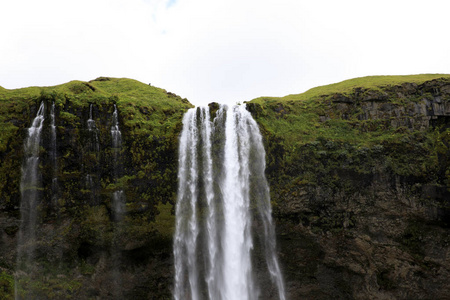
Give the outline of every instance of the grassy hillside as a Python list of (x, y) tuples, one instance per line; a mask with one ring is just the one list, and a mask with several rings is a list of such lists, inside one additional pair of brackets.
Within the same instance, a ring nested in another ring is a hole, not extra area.
[(419, 75), (399, 75), (377, 76), (368, 76), (351, 79), (336, 83), (312, 88), (301, 94), (293, 94), (282, 97), (263, 97), (252, 100), (257, 102), (261, 100), (277, 99), (282, 101), (297, 100), (303, 101), (315, 99), (319, 97), (338, 93), (345, 94), (349, 94), (353, 93), (355, 88), (359, 88), (380, 90), (384, 87), (399, 85), (406, 83), (420, 84), (430, 80), (442, 78), (450, 78), (450, 74), (421, 74)]
[[(179, 119), (186, 109), (191, 106), (187, 100), (180, 97), (163, 89), (147, 85), (132, 79), (100, 77), (89, 82), (73, 81), (60, 85), (48, 87), (31, 87), (16, 89), (0, 89), (0, 121), (3, 125), (0, 131), (0, 151), (6, 151), (8, 140), (17, 134), (19, 127), (27, 127), (34, 114), (29, 108), (36, 105), (41, 101), (55, 102), (56, 106), (65, 112), (60, 116), (65, 120), (79, 123), (81, 118), (70, 113), (70, 109), (85, 108), (94, 103), (99, 106), (116, 104), (123, 118), (124, 125), (132, 129), (134, 133), (161, 135), (172, 133), (175, 127), (179, 125)], [(152, 115), (151, 119), (147, 115)]]
[(445, 185), (450, 183), (450, 171), (447, 160), (450, 147), (450, 129), (447, 128), (448, 118), (445, 114), (450, 100), (450, 75), (435, 74), (435, 75), (389, 76), (378, 76), (353, 79), (330, 85), (314, 88), (302, 94), (277, 98), (273, 97), (262, 97), (252, 100), (247, 104), (266, 138), (268, 153), (268, 168), (272, 183), (280, 180), (280, 174), (298, 177), (296, 182), (323, 184), (320, 173), (329, 174), (333, 168), (365, 174), (381, 167), (380, 160), (385, 170), (403, 176), (411, 176), (430, 179)]
[[(34, 281), (26, 276), (19, 280), (21, 285), (32, 290), (36, 297), (44, 299), (55, 298), (69, 298), (90, 299), (88, 286), (104, 286), (103, 282), (113, 282), (100, 277), (111, 275), (101, 267), (96, 268), (99, 255), (111, 261), (103, 264), (109, 267), (117, 264), (108, 252), (120, 248), (124, 263), (132, 268), (138, 263), (144, 266), (139, 271), (133, 270), (133, 275), (122, 276), (133, 286), (141, 283), (161, 300), (170, 292), (168, 279), (159, 285), (152, 284), (161, 274), (146, 266), (156, 263), (164, 270), (171, 267), (170, 255), (159, 258), (160, 253), (170, 253), (174, 219), (172, 208), (176, 198), (177, 174), (177, 154), (178, 136), (182, 126), (181, 120), (185, 111), (192, 106), (187, 100), (164, 90), (130, 79), (108, 78), (102, 77), (89, 82), (75, 81), (51, 87), (32, 87), (9, 90), (0, 88), (0, 233), (6, 225), (10, 236), (7, 246), (2, 244), (0, 259), (0, 282), (3, 276), (9, 280), (14, 269), (16, 248), (15, 237), (19, 229), (21, 195), (20, 191), (21, 169), (24, 155), (23, 145), (27, 132), (40, 104), (45, 103), (45, 118), (41, 134), (39, 175), (42, 179), (41, 187), (37, 249), (33, 267), (44, 268), (47, 275)], [(114, 105), (117, 106), (119, 125), (122, 137), (120, 150), (113, 148), (111, 130)], [(113, 200), (117, 191), (126, 199), (126, 214), (120, 222), (114, 220)], [(56, 149), (52, 148), (51, 137), (51, 111), (55, 103), (55, 120), (57, 141)], [(91, 117), (91, 106), (96, 129), (92, 132), (88, 128), (88, 121)], [(13, 294), (12, 281), (7, 281), (8, 293)], [(98, 279), (90, 278), (93, 273), (98, 274)], [(57, 188), (53, 184), (54, 175), (57, 179)], [(51, 160), (56, 152), (56, 164)], [(56, 258), (56, 252), (65, 258)], [(135, 293), (131, 286), (128, 292)], [(6, 298), (0, 291), (0, 298)], [(17, 292), (22, 293), (20, 285)], [(52, 224), (50, 229), (45, 224)], [(106, 288), (105, 295), (111, 288)], [(156, 292), (155, 285), (160, 287)]]
[[(431, 80), (450, 80), (450, 74), (425, 74), (423, 75), (395, 76), (371, 76), (352, 79), (337, 83), (313, 88), (303, 93), (290, 95), (283, 97), (262, 97), (254, 99), (249, 102), (259, 106), (260, 112), (257, 116), (259, 122), (265, 130), (282, 138), (289, 146), (294, 147), (298, 143), (302, 144), (315, 140), (319, 137), (336, 141), (349, 142), (363, 146), (373, 145), (385, 140), (395, 140), (401, 137), (401, 130), (382, 126), (381, 121), (373, 120), (359, 120), (362, 112), (360, 105), (356, 102), (375, 100), (384, 100), (395, 105), (404, 106), (408, 104), (391, 89), (397, 86), (400, 87), (405, 84), (420, 85)], [(342, 99), (353, 104), (354, 108), (344, 119), (334, 104)], [(411, 100), (418, 101), (418, 95), (424, 99), (431, 98), (429, 94), (414, 95), (414, 99), (410, 98), (406, 102)]]

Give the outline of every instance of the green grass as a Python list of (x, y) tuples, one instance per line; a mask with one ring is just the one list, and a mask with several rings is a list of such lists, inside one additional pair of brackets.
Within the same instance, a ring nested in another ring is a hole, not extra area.
[(450, 78), (450, 74), (422, 74), (418, 75), (401, 75), (379, 76), (370, 76), (355, 78), (332, 84), (316, 87), (300, 94), (294, 94), (279, 98), (281, 100), (307, 100), (316, 98), (324, 95), (337, 94), (335, 93), (347, 94), (351, 93), (356, 88), (375, 89), (379, 89), (380, 87), (400, 85), (404, 83), (411, 83), (420, 84), (430, 80), (441, 78)]
[[(381, 91), (386, 87), (410, 83), (420, 84), (430, 80), (442, 78), (450, 79), (450, 74), (425, 74), (423, 75), (395, 76), (371, 76), (352, 79), (337, 83), (318, 87), (309, 90), (304, 93), (282, 97), (262, 97), (254, 99), (250, 102), (258, 105), (263, 109), (257, 117), (262, 129), (270, 134), (281, 138), (288, 147), (293, 147), (297, 144), (304, 144), (315, 140), (319, 137), (331, 140), (367, 146), (375, 145), (383, 141), (394, 141), (402, 137), (402, 131), (391, 127), (381, 120), (359, 120), (358, 116), (361, 111), (357, 106), (353, 107), (347, 119), (342, 119), (330, 98), (336, 94), (352, 95), (356, 89)], [(323, 116), (327, 116), (328, 120), (324, 121)], [(403, 103), (394, 103), (399, 105)]]
[(48, 87), (32, 87), (16, 89), (0, 89), (0, 122), (2, 126), (0, 130), (0, 151), (5, 151), (9, 140), (17, 133), (18, 128), (10, 122), (18, 115), (28, 126), (30, 106), (44, 100), (53, 102), (60, 107), (63, 119), (75, 121), (76, 117), (62, 110), (69, 103), (71, 108), (85, 108), (92, 104), (100, 106), (110, 105), (116, 104), (125, 126), (131, 129), (134, 134), (144, 134), (158, 136), (173, 133), (181, 121), (181, 116), (187, 108), (193, 107), (188, 101), (163, 89), (151, 86), (132, 79), (120, 78), (110, 78), (102, 77), (88, 82), (74, 80), (64, 84)]

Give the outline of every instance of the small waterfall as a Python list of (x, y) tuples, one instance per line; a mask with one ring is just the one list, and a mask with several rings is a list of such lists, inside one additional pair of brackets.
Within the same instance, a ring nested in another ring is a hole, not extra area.
[[(19, 284), (19, 275), (26, 274), (31, 275), (34, 264), (33, 260), (34, 256), (34, 251), (36, 247), (36, 230), (38, 214), (39, 196), (39, 190), (41, 186), (41, 175), (39, 169), (39, 158), (41, 142), (41, 133), (43, 128), (45, 107), (42, 101), (38, 110), (37, 114), (28, 130), (27, 137), (24, 143), (24, 160), (22, 168), (21, 185), (20, 183), (21, 195), (21, 202), (20, 206), (21, 220), (18, 237), (17, 261), (16, 280), (16, 299), (19, 299), (17, 291)], [(29, 294), (24, 297), (28, 298)]]
[(56, 131), (55, 108), (55, 103), (53, 102), (51, 107), (50, 114), (50, 127), (51, 131), (50, 152), (50, 156), (53, 169), (53, 175), (51, 188), (52, 192), (52, 202), (55, 207), (57, 203), (56, 203), (58, 195), (58, 182), (57, 175), (58, 171), (57, 156), (57, 135)]
[(93, 120), (93, 113), (92, 115), (93, 106), (94, 105), (90, 104), (89, 113), (89, 118), (87, 121), (87, 127), (89, 132), (90, 140), (90, 150), (95, 152), (99, 152), (99, 144), (98, 131), (96, 125), (95, 120)]
[[(114, 235), (111, 252), (112, 260), (112, 279), (114, 282), (116, 287), (112, 293), (114, 299), (123, 299), (124, 297), (122, 287), (122, 278), (123, 276), (120, 270), (122, 261), (121, 248), (122, 250), (120, 237), (123, 232), (123, 226), (122, 222), (125, 211), (126, 200), (124, 191), (120, 188), (116, 188), (112, 195), (112, 214), (114, 222)], [(116, 185), (122, 173), (121, 158), (120, 154), (122, 146), (122, 135), (119, 126), (119, 122), (117, 106), (114, 103), (114, 110), (112, 116), (111, 130), (112, 150), (113, 181)]]
[(267, 297), (273, 297), (260, 292), (252, 263), (254, 244), (252, 233), (252, 220), (256, 219), (257, 225), (261, 232), (259, 239), (267, 265), (267, 277), (277, 291), (279, 300), (285, 300), (284, 286), (276, 253), (275, 230), (272, 222), (269, 189), (264, 173), (265, 169), (265, 151), (257, 124), (243, 106), (221, 107), (216, 113), (215, 119), (211, 122), (209, 108), (190, 109), (183, 118), (183, 130), (180, 137), (179, 166), (179, 185), (176, 212), (176, 230), (174, 238), (175, 280), (174, 299), (193, 299), (254, 300)]
[[(112, 117), (111, 136), (112, 140), (113, 162), (113, 166), (114, 180), (116, 184), (120, 176), (119, 172), (120, 168), (120, 153), (122, 145), (122, 139), (121, 132), (119, 128), (119, 124), (118, 113), (116, 105), (114, 103), (114, 111)], [(113, 192), (112, 203), (115, 221), (121, 221), (122, 217), (125, 210), (125, 196), (123, 191), (124, 190), (120, 189)]]
[(96, 126), (95, 120), (93, 118), (93, 106), (94, 105), (90, 104), (89, 111), (89, 118), (87, 121), (87, 139), (87, 155), (85, 159), (85, 170), (86, 174), (85, 179), (85, 188), (91, 191), (91, 200), (93, 203), (97, 202), (97, 190), (99, 186), (98, 181), (97, 175), (100, 151), (100, 146), (98, 134), (98, 130)]

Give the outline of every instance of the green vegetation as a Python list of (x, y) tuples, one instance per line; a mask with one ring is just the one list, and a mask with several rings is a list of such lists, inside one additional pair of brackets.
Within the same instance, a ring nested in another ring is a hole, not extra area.
[(51, 275), (47, 272), (45, 277), (33, 278), (24, 277), (19, 280), (17, 293), (19, 297), (26, 299), (31, 296), (42, 299), (79, 299), (78, 294), (82, 288), (82, 284), (79, 279), (73, 279), (73, 274), (65, 274)]
[(0, 276), (0, 299), (9, 300), (15, 299), (14, 298), (14, 277), (11, 275), (1, 271)]
[[(21, 165), (23, 160), (23, 140), (42, 100), (46, 105), (46, 118), (42, 137), (40, 170), (43, 180), (43, 204), (40, 208), (42, 225), (37, 238), (35, 267), (45, 270), (46, 277), (37, 279), (25, 274), (19, 279), (18, 292), (23, 295), (30, 289), (42, 298), (94, 298), (104, 296), (110, 286), (115, 282), (103, 275), (123, 271), (124, 286), (131, 291), (127, 298), (170, 297), (172, 261), (171, 252), (177, 184), (177, 157), (178, 137), (184, 112), (192, 106), (186, 100), (164, 90), (132, 80), (101, 77), (89, 82), (75, 81), (52, 87), (33, 87), (14, 90), (0, 89), (0, 210), (11, 220), (19, 219)], [(279, 98), (263, 97), (252, 100), (247, 105), (260, 127), (266, 142), (267, 177), (269, 181), (275, 217), (288, 236), (283, 247), (290, 250), (293, 245), (301, 252), (283, 256), (288, 276), (298, 276), (300, 282), (309, 281), (314, 283), (323, 266), (323, 256), (330, 258), (327, 247), (334, 249), (332, 243), (350, 246), (357, 236), (364, 235), (364, 241), (376, 234), (367, 228), (376, 216), (380, 232), (394, 218), (403, 224), (402, 230), (391, 236), (389, 232), (379, 236), (395, 242), (393, 247), (411, 255), (420, 268), (433, 268), (423, 260), (427, 253), (426, 242), (436, 239), (448, 243), (445, 220), (429, 223), (409, 215), (404, 220), (392, 211), (412, 199), (417, 206), (445, 210), (450, 208), (447, 195), (450, 183), (450, 135), (449, 118), (438, 111), (441, 104), (450, 102), (450, 75), (435, 74), (411, 76), (378, 76), (359, 78), (312, 89), (304, 93)], [(48, 196), (54, 172), (50, 158), (49, 109), (55, 102), (58, 143), (57, 164), (58, 191), (55, 197)], [(11, 268), (15, 263), (13, 249), (3, 256), (0, 278), (0, 298), (12, 299), (14, 286)], [(382, 266), (376, 274), (377, 285), (387, 291), (396, 290), (398, 281), (390, 266)], [(118, 108), (119, 124), (122, 134), (122, 146), (119, 152), (111, 147), (111, 116), (115, 104)], [(125, 213), (122, 220), (115, 219), (111, 196), (120, 189), (126, 199)], [(94, 134), (86, 129), (91, 104), (100, 151), (93, 150), (92, 141)], [(17, 234), (18, 222), (3, 228), (8, 240)], [(335, 284), (348, 294), (352, 289), (343, 278)], [(335, 262), (326, 266), (341, 273), (346, 269)], [(118, 155), (121, 161), (120, 168), (114, 169), (114, 158)], [(122, 266), (108, 263), (121, 256)], [(210, 112), (214, 113), (218, 106), (213, 105)]]
[[(405, 84), (408, 83), (421, 84), (430, 80), (444, 78), (450, 78), (450, 74), (422, 74), (420, 75), (408, 75), (400, 76), (402, 75), (380, 76), (369, 76), (351, 79), (337, 83), (316, 87), (300, 94), (294, 94), (279, 98), (284, 101), (295, 100), (311, 100), (323, 96), (337, 94), (352, 94), (356, 88), (376, 90), (381, 90), (386, 87)], [(277, 98), (262, 98), (265, 99), (279, 99)]]
[[(191, 106), (187, 100), (162, 89), (141, 83), (135, 80), (101, 77), (89, 82), (75, 81), (51, 87), (33, 87), (10, 90), (0, 88), (0, 122), (5, 123), (8, 128), (2, 127), (0, 138), (0, 150), (4, 149), (4, 144), (13, 133), (15, 127), (10, 124), (11, 120), (6, 118), (15, 113), (22, 113), (27, 110), (30, 105), (36, 104), (42, 100), (53, 101), (59, 108), (68, 107), (66, 108), (88, 107), (90, 103), (100, 106), (116, 104), (120, 112), (123, 116), (124, 124), (135, 129), (139, 133), (161, 135), (174, 130), (177, 119), (172, 119), (173, 115), (182, 114), (186, 108)], [(64, 117), (70, 118), (69, 111), (64, 111)]]
[[(448, 185), (450, 172), (448, 151), (450, 140), (448, 121), (444, 116), (435, 118), (434, 126), (426, 115), (433, 102), (442, 103), (450, 100), (450, 75), (429, 75), (397, 76), (378, 76), (359, 78), (312, 89), (302, 94), (278, 98), (270, 97), (261, 97), (248, 102), (247, 106), (259, 124), (266, 141), (267, 157), (267, 171), (275, 213), (282, 205), (278, 202), (309, 196), (309, 207), (297, 216), (315, 232), (329, 231), (335, 233), (357, 226), (357, 221), (353, 216), (354, 212), (336, 204), (337, 194), (344, 200), (364, 191), (364, 187), (371, 184), (374, 174), (382, 173), (407, 178), (411, 195), (419, 196), (422, 202), (435, 207), (448, 208), (450, 203), (428, 196), (428, 189), (422, 190), (422, 186), (430, 186), (439, 190)], [(315, 198), (317, 192), (322, 195)]]
[[(18, 283), (18, 294), (25, 296), (30, 291), (39, 298), (47, 299), (96, 298), (96, 290), (92, 291), (92, 277), (106, 271), (99, 267), (99, 252), (106, 261), (112, 256), (123, 255), (126, 260), (136, 263), (170, 249), (174, 218), (172, 212), (175, 199), (177, 168), (177, 145), (183, 114), (192, 105), (185, 99), (159, 88), (128, 79), (100, 77), (89, 82), (75, 81), (52, 87), (33, 87), (11, 90), (0, 88), (0, 210), (11, 217), (19, 219), (21, 166), (23, 159), (23, 144), (29, 127), (41, 102), (45, 102), (45, 119), (42, 132), (40, 172), (42, 176), (43, 203), (40, 208), (40, 222), (53, 225), (40, 227), (33, 267), (46, 277), (34, 278), (32, 274), (21, 273)], [(58, 192), (51, 195), (47, 191), (52, 191), (51, 179), (55, 172), (50, 161), (50, 110), (54, 102), (58, 145), (57, 154), (57, 164)], [(114, 105), (117, 106), (120, 129), (122, 133), (122, 146), (119, 152), (112, 148), (111, 121)], [(122, 221), (115, 220), (111, 199), (114, 191), (122, 190), (126, 201), (126, 212)], [(12, 299), (14, 295), (13, 278), (5, 273), (0, 276), (0, 299)], [(91, 106), (97, 132), (93, 133), (86, 129)], [(17, 227), (10, 226), (4, 230), (9, 235), (17, 234)], [(162, 294), (168, 294), (168, 281), (160, 284)], [(120, 163), (116, 171), (113, 160), (118, 155)], [(99, 152), (92, 145), (95, 135), (98, 142)], [(5, 261), (8, 271), (15, 261)], [(147, 251), (156, 244), (160, 247), (155, 251)], [(91, 290), (85, 290), (86, 285), (91, 286)]]
[[(394, 128), (390, 126), (389, 119), (397, 116), (390, 116), (386, 119), (376, 118), (362, 119), (365, 95), (370, 100), (378, 101), (380, 96), (388, 102), (393, 103), (391, 109), (407, 105), (403, 103), (397, 104), (399, 95), (388, 89), (407, 83), (422, 84), (428, 80), (439, 79), (450, 79), (450, 75), (434, 74), (425, 75), (395, 76), (374, 76), (358, 78), (311, 89), (302, 94), (290, 95), (281, 98), (271, 97), (256, 98), (248, 103), (258, 106), (256, 116), (263, 129), (284, 139), (286, 145), (293, 148), (321, 137), (329, 140), (345, 142), (367, 146), (378, 144), (382, 141), (397, 141), (405, 132), (404, 128)], [(338, 103), (342, 101), (351, 104), (344, 108)]]

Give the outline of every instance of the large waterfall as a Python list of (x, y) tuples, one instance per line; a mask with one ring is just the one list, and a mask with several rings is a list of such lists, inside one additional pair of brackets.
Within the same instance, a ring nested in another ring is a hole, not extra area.
[[(174, 240), (175, 272), (175, 283), (174, 296), (176, 300), (189, 299), (247, 300), (272, 298), (285, 299), (284, 287), (276, 252), (275, 234), (272, 222), (269, 189), (264, 173), (265, 169), (265, 151), (257, 124), (243, 106), (226, 107), (222, 106), (215, 114), (215, 118), (211, 122), (209, 108), (190, 109), (184, 116), (179, 151), (179, 185), (176, 212), (176, 230)], [(256, 270), (254, 261), (257, 254), (263, 257), (267, 267)], [(259, 280), (264, 282), (264, 287), (258, 284)], [(262, 273), (266, 273), (267, 280)]]

